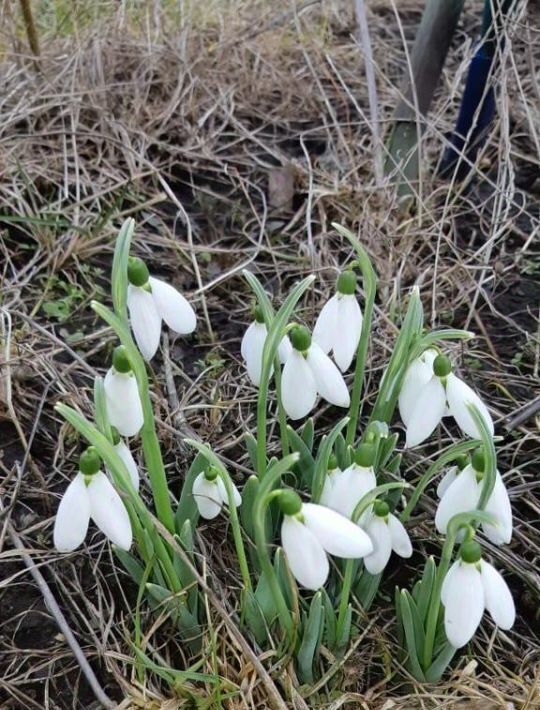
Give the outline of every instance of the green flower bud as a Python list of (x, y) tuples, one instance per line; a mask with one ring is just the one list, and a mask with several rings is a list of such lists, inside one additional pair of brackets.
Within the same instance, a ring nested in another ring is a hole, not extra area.
[(131, 365), (127, 353), (126, 349), (122, 344), (113, 350), (112, 362), (115, 370), (120, 373), (127, 373), (131, 371)]
[(344, 295), (350, 295), (354, 294), (356, 287), (357, 279), (356, 274), (352, 271), (347, 270), (341, 273), (337, 280), (337, 291)]
[(86, 476), (91, 476), (95, 474), (100, 470), (101, 464), (101, 459), (96, 448), (92, 446), (90, 446), (81, 454), (79, 462), (79, 469), (82, 474)]
[(374, 445), (369, 444), (361, 444), (357, 450), (354, 455), (354, 462), (359, 466), (365, 468), (372, 466), (375, 459), (376, 450)]
[(311, 344), (311, 336), (308, 329), (303, 326), (295, 326), (290, 333), (290, 340), (294, 348), (298, 351), (302, 352), (306, 352), (309, 348)]
[(330, 454), (328, 461), (328, 470), (331, 471), (337, 468), (338, 468), (338, 462), (337, 458), (334, 454)]
[(433, 371), (437, 377), (445, 377), (449, 375), (452, 370), (452, 366), (449, 358), (444, 355), (438, 355), (435, 359), (433, 363)]
[(388, 504), (384, 501), (377, 500), (374, 504), (373, 511), (374, 515), (379, 517), (386, 518), (390, 512)]
[(148, 283), (149, 277), (149, 271), (144, 261), (137, 257), (129, 257), (128, 262), (128, 279), (131, 284), (138, 287), (143, 287)]
[(462, 560), (467, 563), (477, 563), (481, 558), (481, 546), (474, 540), (464, 542), (461, 546), (460, 551), (460, 556)]
[(290, 516), (296, 515), (301, 511), (302, 505), (302, 501), (299, 495), (295, 492), (291, 490), (284, 490), (280, 492), (278, 499), (279, 506), (283, 514)]
[(114, 447), (115, 446), (117, 446), (120, 442), (121, 438), (119, 433), (115, 426), (111, 426), (111, 435)]
[(485, 457), (484, 452), (482, 448), (477, 448), (473, 453), (471, 459), (471, 463), (476, 472), (483, 473), (485, 470)]

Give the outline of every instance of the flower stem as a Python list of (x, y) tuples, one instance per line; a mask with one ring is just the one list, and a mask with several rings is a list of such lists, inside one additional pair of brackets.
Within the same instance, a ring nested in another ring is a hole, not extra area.
[(336, 223), (331, 224), (342, 236), (348, 239), (355, 250), (357, 255), (357, 262), (362, 273), (365, 296), (364, 314), (361, 333), (357, 349), (355, 371), (349, 413), (349, 421), (346, 436), (346, 445), (353, 445), (355, 438), (359, 416), (367, 353), (372, 322), (377, 283), (375, 273), (367, 253), (353, 234), (347, 229)]
[(95, 312), (112, 327), (122, 344), (126, 348), (129, 360), (137, 381), (144, 417), (144, 422), (141, 431), (141, 438), (146, 465), (151, 484), (154, 501), (158, 518), (170, 532), (174, 532), (174, 519), (165, 472), (158, 439), (155, 427), (154, 415), (150, 395), (146, 365), (135, 344), (127, 327), (116, 314), (99, 302), (93, 301), (91, 305)]
[(460, 456), (477, 447), (481, 443), (477, 440), (471, 440), (452, 445), (446, 449), (426, 471), (420, 479), (407, 505), (401, 514), (400, 519), (402, 523), (406, 523), (409, 519), (422, 494), (430, 482), (437, 474), (440, 469), (444, 466)]

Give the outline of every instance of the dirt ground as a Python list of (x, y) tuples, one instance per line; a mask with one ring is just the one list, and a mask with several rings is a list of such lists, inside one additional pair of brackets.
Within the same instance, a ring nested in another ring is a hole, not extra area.
[[(422, 178), (415, 213), (403, 214), (389, 185), (376, 184), (363, 51), (356, 40), (353, 4), (338, 0), (298, 4), (214, 0), (208, 4), (128, 3), (37, 3), (42, 58), (39, 68), (31, 61), (16, 4), (2, 4), (0, 38), (0, 304), (3, 308), (0, 395), (0, 708), (94, 708), (95, 698), (13, 543), (15, 534), (45, 577), (107, 694), (125, 708), (269, 708), (264, 687), (213, 609), (208, 610), (211, 631), (200, 669), (226, 677), (231, 683), (221, 699), (193, 683), (174, 688), (156, 673), (141, 674), (132, 654), (137, 588), (119, 568), (101, 535), (89, 535), (85, 548), (60, 556), (52, 547), (52, 526), (59, 499), (75, 469), (81, 442), (52, 408), (61, 400), (90, 414), (93, 376), (106, 370), (115, 339), (88, 306), (94, 297), (107, 302), (114, 237), (127, 215), (137, 220), (134, 251), (193, 300), (200, 318), (197, 333), (188, 339), (165, 336), (155, 365), (154, 400), (169, 480), (176, 495), (192, 457), (181, 438), (194, 430), (228, 461), (239, 483), (248, 464), (241, 434), (254, 426), (256, 391), (247, 385), (240, 357), (240, 338), (250, 318), (251, 296), (241, 274), (243, 267), (255, 271), (278, 302), (296, 280), (313, 271), (317, 276), (314, 294), (303, 303), (303, 314), (309, 322), (334, 283), (335, 269), (351, 255), (329, 224), (335, 220), (357, 231), (377, 270), (379, 283), (365, 399), (368, 407), (392, 347), (408, 289), (419, 282), (429, 325), (472, 329), (478, 336), (471, 344), (450, 346), (461, 373), (488, 401), (497, 421), (499, 467), (509, 489), (515, 517), (512, 545), (487, 550), (509, 580), (519, 614), (513, 631), (497, 633), (484, 622), (469, 653), (463, 653), (438, 687), (420, 686), (398, 669), (392, 599), (395, 584), (408, 584), (427, 554), (440, 552), (431, 532), (434, 491), (411, 523), (415, 557), (389, 567), (366, 632), (339, 664), (326, 657), (324, 683), (300, 692), (309, 708), (540, 708), (538, 654), (540, 579), (539, 417), (527, 409), (539, 394), (540, 342), (540, 51), (538, 2), (518, 12), (497, 75), (498, 114), (469, 181), (459, 184), (438, 179), (434, 174), (459, 104), (464, 75), (480, 25), (481, 3), (467, 3), (424, 134)], [(422, 2), (374, 0), (367, 5), (383, 135), (387, 136), (410, 46), (420, 19)], [(233, 612), (240, 582), (225, 520), (199, 526), (198, 543), (208, 580)], [(139, 621), (154, 660), (181, 670), (191, 662), (166, 619), (156, 618), (143, 604)], [(405, 457), (405, 474), (413, 483), (425, 469), (426, 450)], [(289, 677), (273, 679), (291, 708), (295, 705)]]

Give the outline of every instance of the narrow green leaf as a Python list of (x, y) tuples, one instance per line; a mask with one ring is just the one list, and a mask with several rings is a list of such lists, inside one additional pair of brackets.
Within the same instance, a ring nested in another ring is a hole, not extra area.
[(303, 440), (291, 426), (287, 426), (287, 431), (289, 443), (293, 452), (299, 453), (300, 457), (293, 470), (298, 473), (303, 487), (310, 488), (312, 483), (315, 466), (315, 462), (309, 449)]
[(244, 433), (244, 439), (250, 460), (253, 470), (256, 471), (257, 469), (257, 442), (254, 436), (249, 432)]
[(420, 619), (425, 623), (435, 580), (436, 570), (436, 566), (434, 558), (431, 555), (426, 561), (422, 577), (418, 589), (417, 602), (416, 602)]
[(423, 623), (419, 615), (416, 603), (410, 594), (407, 590), (402, 590), (401, 594), (407, 598), (408, 603), (413, 623), (416, 644), (417, 657), (420, 658), (422, 654), (425, 640), (425, 632)]
[(324, 624), (324, 612), (321, 592), (317, 592), (312, 599), (307, 617), (304, 622), (302, 632), (302, 640), (296, 657), (298, 665), (298, 675), (301, 683), (305, 683), (312, 684), (314, 680), (313, 667), (314, 659), (317, 653), (323, 622)]
[(309, 417), (305, 422), (302, 428), (301, 436), (303, 440), (310, 452), (314, 451), (313, 450), (314, 436), (314, 426), (313, 417)]
[(417, 644), (415, 636), (414, 624), (411, 611), (409, 604), (409, 597), (404, 594), (405, 590), (401, 590), (401, 601), (400, 605), (403, 627), (405, 635), (407, 651), (407, 663), (414, 677), (421, 682), (425, 680), (423, 672), (418, 659), (417, 650)]
[(325, 589), (322, 589), (323, 597), (323, 601), (325, 617), (324, 630), (324, 637), (327, 647), (331, 649), (336, 647), (336, 642), (337, 620), (333, 604)]
[(242, 597), (242, 616), (245, 623), (253, 635), (257, 643), (261, 646), (265, 645), (268, 639), (268, 629), (266, 620), (263, 612), (259, 604), (255, 595), (252, 590), (244, 590)]
[(361, 574), (360, 579), (355, 588), (354, 594), (365, 611), (369, 611), (377, 593), (380, 583), (382, 577), (382, 573), (376, 575), (372, 575), (364, 569)]
[(446, 669), (456, 653), (457, 649), (453, 647), (447, 642), (443, 649), (442, 649), (428, 669), (425, 674), (426, 681), (432, 683), (439, 682)]
[(144, 577), (145, 570), (143, 566), (137, 561), (135, 557), (128, 552), (114, 545), (113, 544), (113, 549), (116, 556), (136, 584), (140, 585), (141, 581)]
[(131, 241), (135, 227), (135, 222), (132, 218), (128, 218), (123, 224), (119, 232), (116, 242), (112, 268), (111, 281), (112, 295), (114, 310), (118, 317), (124, 321), (127, 321), (127, 296), (128, 278), (127, 273), (128, 263)]

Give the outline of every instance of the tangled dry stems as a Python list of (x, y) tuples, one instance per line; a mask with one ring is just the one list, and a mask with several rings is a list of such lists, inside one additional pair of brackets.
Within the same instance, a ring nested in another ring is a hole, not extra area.
[[(201, 319), (197, 335), (190, 341), (165, 337), (153, 393), (171, 488), (177, 495), (190, 457), (181, 440), (189, 432), (208, 440), (240, 482), (250, 470), (241, 435), (253, 427), (256, 392), (248, 386), (239, 359), (239, 337), (249, 318), (250, 295), (239, 274), (244, 267), (254, 268), (278, 301), (294, 281), (313, 270), (319, 279), (299, 314), (309, 324), (330, 289), (337, 269), (351, 255), (329, 226), (335, 220), (357, 229), (380, 278), (365, 403), (368, 408), (391, 349), (410, 285), (420, 282), (429, 325), (472, 328), (480, 337), (466, 348), (452, 347), (457, 365), (490, 402), (505, 440), (499, 447), (499, 466), (509, 487), (516, 518), (513, 545), (488, 551), (509, 574), (521, 616), (514, 632), (497, 634), (485, 623), (475, 643), (476, 659), (462, 657), (455, 672), (436, 688), (422, 687), (398, 671), (391, 605), (393, 583), (407, 584), (414, 574), (393, 569), (373, 610), (344, 660), (324, 655), (325, 675), (314, 687), (295, 690), (294, 672), (271, 653), (259, 658), (288, 706), (413, 707), (535, 707), (537, 687), (538, 530), (538, 421), (533, 417), (507, 432), (511, 415), (533, 400), (539, 369), (538, 239), (539, 89), (534, 68), (538, 63), (538, 5), (522, 9), (510, 30), (498, 70), (498, 119), (465, 185), (432, 177), (455, 117), (464, 75), (479, 25), (474, 6), (467, 6), (425, 133), (417, 212), (404, 216), (389, 187), (376, 186), (363, 53), (356, 42), (352, 3), (306, 2), (295, 9), (287, 3), (206, 3), (204, 8), (154, 2), (152, 11), (104, 3), (99, 15), (66, 9), (64, 21), (43, 17), (41, 71), (28, 61), (14, 15), (4, 24), (0, 124), (2, 304), (12, 319), (3, 337), (2, 503), (0, 546), (3, 567), (1, 652), (6, 707), (70, 707), (74, 697), (86, 708), (93, 702), (77, 665), (9, 542), (8, 527), (16, 528), (29, 554), (45, 575), (105, 688), (124, 707), (174, 708), (194, 697), (229, 707), (268, 707), (272, 694), (223, 616), (234, 617), (239, 580), (224, 520), (199, 528), (198, 569), (222, 606), (221, 611), (206, 598), (208, 636), (202, 670), (224, 677), (221, 689), (167, 683), (155, 673), (142, 674), (133, 660), (134, 608), (140, 621), (140, 646), (155, 664), (181, 669), (189, 663), (166, 615), (152, 615), (120, 572), (100, 536), (90, 539), (85, 550), (65, 558), (52, 551), (51, 524), (59, 497), (71, 475), (81, 442), (52, 410), (59, 399), (90, 413), (92, 380), (105, 366), (114, 341), (111, 332), (95, 321), (88, 306), (91, 298), (106, 298), (113, 241), (120, 222), (129, 214), (137, 220), (136, 250), (159, 272), (194, 297)], [(383, 135), (388, 132), (404, 66), (403, 39), (412, 40), (420, 15), (420, 3), (370, 2), (368, 12)], [(416, 564), (433, 551), (432, 498), (412, 521)], [(413, 483), (438, 448), (407, 455), (404, 475)], [(68, 317), (62, 322), (46, 306), (65, 299)], [(325, 425), (325, 407), (316, 416)]]

